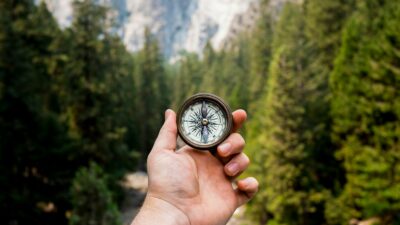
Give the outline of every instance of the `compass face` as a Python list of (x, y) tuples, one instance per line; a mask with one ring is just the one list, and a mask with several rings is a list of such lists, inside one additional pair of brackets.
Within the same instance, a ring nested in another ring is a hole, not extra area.
[(214, 147), (220, 143), (229, 135), (232, 121), (231, 118), (231, 113), (229, 107), (216, 96), (208, 94), (200, 94), (194, 96), (185, 103), (178, 114), (179, 118), (178, 126), (179, 132), (185, 142), (193, 147), (201, 149)]

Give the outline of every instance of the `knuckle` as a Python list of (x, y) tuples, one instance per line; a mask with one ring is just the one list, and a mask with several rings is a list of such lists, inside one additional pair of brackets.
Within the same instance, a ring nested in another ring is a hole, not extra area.
[(176, 134), (178, 130), (176, 126), (172, 126), (174, 127), (168, 127), (167, 132), (172, 134)]
[(245, 139), (240, 135), (240, 146), (243, 147), (246, 145)]
[(232, 138), (233, 141), (241, 148), (243, 148), (244, 147), (246, 143), (245, 144), (245, 139), (243, 138), (241, 134), (237, 133), (233, 133), (231, 138)]

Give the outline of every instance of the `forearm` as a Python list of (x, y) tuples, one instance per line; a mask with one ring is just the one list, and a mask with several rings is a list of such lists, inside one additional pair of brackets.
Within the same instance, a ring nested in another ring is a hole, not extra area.
[(146, 196), (145, 202), (144, 203), (138, 214), (133, 221), (131, 225), (157, 225), (161, 224), (166, 225), (190, 225), (190, 222), (187, 216), (180, 210), (171, 204), (161, 199), (150, 196)]

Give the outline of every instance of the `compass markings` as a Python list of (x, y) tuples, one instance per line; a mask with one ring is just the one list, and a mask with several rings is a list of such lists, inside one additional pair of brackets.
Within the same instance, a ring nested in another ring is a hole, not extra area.
[[(205, 144), (214, 142), (223, 132), (225, 128), (225, 121), (221, 112), (222, 112), (214, 103), (208, 102), (200, 101), (188, 107), (188, 111), (183, 114), (182, 123), (182, 127), (186, 130), (185, 132), (193, 141)], [(207, 120), (206, 125), (203, 125), (203, 121), (205, 119)]]

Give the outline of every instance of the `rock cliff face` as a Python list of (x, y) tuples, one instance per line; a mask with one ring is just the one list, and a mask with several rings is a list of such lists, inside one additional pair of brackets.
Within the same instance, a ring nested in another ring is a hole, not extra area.
[[(117, 31), (129, 50), (136, 51), (142, 47), (144, 30), (147, 26), (153, 34), (158, 38), (163, 52), (166, 57), (171, 60), (177, 59), (182, 51), (201, 53), (208, 40), (210, 41), (214, 48), (218, 49), (222, 47), (238, 33), (251, 27), (257, 17), (259, 0), (96, 0), (100, 4), (111, 7), (111, 13), (116, 20), (118, 25)], [(62, 27), (66, 27), (70, 25), (73, 17), (72, 0), (45, 0), (48, 6)], [(280, 9), (283, 3), (291, 0), (270, 0), (271, 8)]]
[[(231, 23), (235, 20), (236, 16), (242, 14), (248, 10), (250, 4), (256, 4), (259, 0), (97, 0), (101, 4), (106, 5), (111, 7), (118, 24), (118, 31), (127, 47), (134, 52), (140, 49), (143, 44), (143, 31), (147, 27), (156, 35), (160, 42), (163, 52), (167, 58), (171, 59), (177, 57), (181, 51), (195, 52), (200, 54), (208, 39), (215, 48), (220, 48), (226, 38), (230, 33)], [(61, 26), (66, 27), (70, 25), (73, 15), (73, 11), (71, 5), (72, 0), (46, 0), (49, 8), (57, 19)]]

